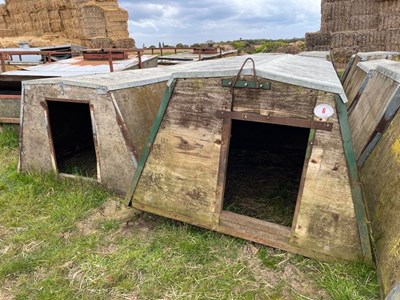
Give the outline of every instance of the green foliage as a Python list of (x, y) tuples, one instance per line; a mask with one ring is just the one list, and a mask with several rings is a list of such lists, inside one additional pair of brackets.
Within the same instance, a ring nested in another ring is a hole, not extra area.
[(343, 300), (348, 299), (348, 300), (367, 299), (376, 299), (376, 297), (379, 292), (379, 288), (377, 284), (376, 272), (370, 267), (362, 263), (342, 263), (330, 264), (319, 262), (321, 263), (317, 263), (318, 275), (316, 279), (319, 285), (327, 290), (333, 299)]
[(280, 47), (288, 45), (290, 43), (283, 41), (268, 41), (264, 43), (260, 46), (261, 47), (256, 48), (256, 53), (269, 53), (276, 52)]
[(233, 47), (237, 50), (243, 50), (246, 46), (246, 42), (244, 41), (236, 41), (232, 42)]

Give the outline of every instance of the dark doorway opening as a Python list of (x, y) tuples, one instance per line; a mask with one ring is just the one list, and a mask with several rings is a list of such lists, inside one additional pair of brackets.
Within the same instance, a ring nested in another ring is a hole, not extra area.
[(223, 209), (231, 212), (290, 227), (292, 223), (303, 170), (310, 129), (245, 121), (232, 120), (231, 140), (228, 161)]
[(59, 172), (69, 174), (97, 178), (97, 164), (95, 147), (93, 133), (89, 104), (85, 103), (66, 102), (56, 101), (47, 101), (51, 131), (57, 166)]

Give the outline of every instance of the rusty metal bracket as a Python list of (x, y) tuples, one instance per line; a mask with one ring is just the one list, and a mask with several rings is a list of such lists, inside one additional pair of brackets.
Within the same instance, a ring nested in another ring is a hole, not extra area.
[(290, 126), (315, 129), (319, 130), (332, 131), (333, 123), (316, 121), (305, 119), (285, 117), (274, 116), (270, 115), (261, 115), (253, 113), (241, 112), (236, 112), (220, 110), (217, 110), (216, 115), (219, 118), (225, 119), (242, 120), (273, 124)]
[(269, 82), (258, 82), (252, 81), (238, 80), (234, 83), (234, 80), (224, 79), (222, 79), (221, 82), (222, 86), (225, 87), (244, 88), (257, 89), (270, 90), (271, 88), (271, 83)]

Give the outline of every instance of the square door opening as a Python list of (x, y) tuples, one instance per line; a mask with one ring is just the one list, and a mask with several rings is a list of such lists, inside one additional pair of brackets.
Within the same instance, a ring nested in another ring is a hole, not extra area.
[(289, 227), (291, 227), (295, 210), (304, 164), (310, 131), (311, 129), (246, 121), (232, 120), (231, 138), (228, 159), (223, 207), (224, 210)]
[(95, 146), (91, 118), (89, 103), (80, 103), (60, 101), (47, 101), (49, 116), (49, 120), (57, 167), (58, 171), (62, 173), (87, 177), (97, 178), (97, 163)]

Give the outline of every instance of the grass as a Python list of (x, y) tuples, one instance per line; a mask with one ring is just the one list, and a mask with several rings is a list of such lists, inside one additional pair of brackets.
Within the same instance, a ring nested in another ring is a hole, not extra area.
[(83, 181), (60, 178), (52, 174), (20, 174), (16, 171), (18, 154), (16, 133), (7, 127), (0, 135), (0, 299), (339, 299), (378, 299), (378, 289), (374, 270), (362, 264), (339, 263), (327, 264), (195, 227), (126, 208), (116, 196), (95, 184)]

